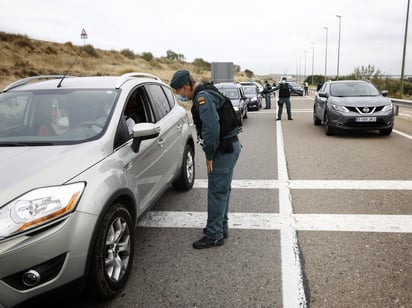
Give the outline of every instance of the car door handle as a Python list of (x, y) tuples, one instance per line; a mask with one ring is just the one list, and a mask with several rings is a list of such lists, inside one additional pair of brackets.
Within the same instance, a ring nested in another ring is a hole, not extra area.
[(158, 141), (158, 143), (161, 148), (164, 147), (165, 143), (165, 139), (164, 138), (160, 138)]

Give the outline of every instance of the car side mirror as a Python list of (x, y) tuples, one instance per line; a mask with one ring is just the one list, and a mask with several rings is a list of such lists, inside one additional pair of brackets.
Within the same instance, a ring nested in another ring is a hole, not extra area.
[(139, 123), (133, 126), (133, 142), (131, 146), (134, 152), (136, 153), (139, 151), (141, 142), (144, 140), (146, 140), (158, 137), (160, 133), (160, 126), (156, 124), (150, 123)]
[(328, 98), (329, 96), (329, 94), (325, 92), (319, 92), (318, 95), (319, 97)]
[(388, 94), (388, 90), (382, 90), (381, 92), (382, 96), (386, 97)]

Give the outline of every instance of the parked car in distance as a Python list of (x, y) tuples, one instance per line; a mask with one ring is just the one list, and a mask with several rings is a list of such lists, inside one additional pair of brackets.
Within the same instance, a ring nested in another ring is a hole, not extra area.
[(231, 100), (233, 106), (239, 121), (239, 124), (242, 125), (243, 119), (247, 119), (247, 113), (248, 109), (247, 107), (250, 100), (245, 94), (242, 86), (238, 83), (234, 83), (229, 82), (225, 83), (218, 83), (214, 85), (220, 92)]
[(294, 95), (303, 96), (304, 92), (304, 91), (302, 86), (295, 82), (288, 81), (287, 83), (295, 90), (295, 92), (291, 91), (291, 95)]
[[(72, 282), (87, 281), (89, 292), (103, 298), (111, 298), (120, 292), (125, 285), (132, 268), (137, 221), (154, 203), (171, 184), (177, 190), (188, 190), (192, 188), (195, 174), (194, 155), (194, 142), (186, 111), (178, 105), (170, 87), (155, 76), (142, 73), (131, 73), (120, 76), (80, 77), (48, 76), (31, 77), (17, 81), (0, 92), (0, 174), (0, 307), (12, 307)], [(130, 117), (135, 119), (130, 133), (126, 124)]]
[(259, 110), (261, 107), (262, 106), (260, 93), (258, 87), (254, 85), (242, 85), (242, 87), (246, 96), (250, 99), (247, 106), (248, 110), (248, 111), (253, 110)]
[(325, 83), (320, 90), (315, 98), (313, 110), (313, 119), (314, 125), (319, 125), (323, 124), (326, 135), (332, 135), (338, 130), (379, 130), (381, 135), (390, 135), (392, 131), (394, 122), (394, 112), (391, 100), (386, 97), (388, 91), (379, 92), (373, 84), (367, 81), (359, 80), (347, 80), (343, 81), (330, 81)]

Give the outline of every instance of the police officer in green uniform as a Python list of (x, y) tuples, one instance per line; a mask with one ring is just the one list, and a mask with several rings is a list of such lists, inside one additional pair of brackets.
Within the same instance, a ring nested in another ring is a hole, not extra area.
[(193, 243), (193, 248), (200, 249), (214, 247), (223, 245), (224, 239), (228, 237), (228, 212), (230, 197), (233, 171), (241, 150), (241, 146), (238, 139), (239, 128), (237, 126), (222, 137), (220, 131), (223, 130), (219, 121), (220, 117), (226, 117), (226, 115), (219, 112), (224, 103), (225, 99), (219, 92), (205, 86), (202, 82), (197, 83), (187, 70), (179, 70), (174, 73), (171, 82), (171, 87), (184, 99), (188, 99), (193, 101), (192, 113), (195, 125), (202, 140), (202, 145), (206, 158), (206, 166), (208, 174), (208, 213), (207, 224), (203, 231), (205, 234), (201, 239)]

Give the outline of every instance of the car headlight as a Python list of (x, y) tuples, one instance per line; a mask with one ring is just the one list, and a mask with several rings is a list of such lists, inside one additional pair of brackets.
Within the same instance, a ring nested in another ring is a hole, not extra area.
[(21, 196), (4, 206), (0, 210), (0, 239), (22, 232), (26, 231), (44, 224), (48, 223), (73, 211), (78, 203), (85, 187), (85, 183), (76, 183), (67, 185), (40, 188), (29, 192)]
[(381, 110), (384, 112), (388, 111), (392, 111), (393, 109), (393, 105), (391, 102), (391, 104), (384, 106), (385, 107)]
[(349, 110), (344, 106), (332, 104), (332, 108), (336, 111), (339, 112), (349, 112)]
[(239, 107), (237, 106), (233, 106), (233, 107), (236, 113), (237, 112), (239, 111)]
[(253, 97), (251, 100), (251, 102), (257, 102), (257, 97)]

